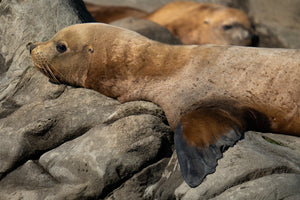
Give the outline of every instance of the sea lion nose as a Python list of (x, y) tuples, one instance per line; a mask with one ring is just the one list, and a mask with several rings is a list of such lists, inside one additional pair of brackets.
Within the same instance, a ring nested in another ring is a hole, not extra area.
[(35, 45), (31, 42), (29, 42), (26, 46), (28, 50), (29, 48), (31, 54), (31, 51), (37, 46)]
[(257, 47), (259, 43), (259, 36), (257, 35), (252, 35), (251, 39), (252, 45), (252, 46)]

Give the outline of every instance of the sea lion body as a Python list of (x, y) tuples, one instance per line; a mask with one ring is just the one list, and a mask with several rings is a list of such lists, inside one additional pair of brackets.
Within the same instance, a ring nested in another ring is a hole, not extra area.
[[(164, 111), (171, 128), (181, 136), (179, 141), (186, 140), (185, 144), (178, 144), (179, 148), (177, 153), (182, 150), (182, 146), (192, 148), (191, 153), (195, 156), (199, 154), (194, 151), (208, 148), (233, 131), (235, 135), (233, 141), (238, 140), (241, 132), (252, 130), (296, 135), (300, 136), (300, 50), (282, 49), (271, 49), (228, 46), (207, 45), (195, 46), (197, 45), (172, 46), (150, 40), (132, 31), (108, 25), (96, 23), (69, 26), (59, 32), (48, 42), (31, 44), (31, 55), (35, 66), (53, 81), (92, 89), (123, 102), (137, 100), (148, 100), (160, 105)], [(183, 164), (181, 159), (179, 155), (185, 179), (189, 182), (190, 178), (197, 175)], [(199, 184), (198, 180), (189, 184), (193, 187)], [(203, 173), (213, 173), (212, 169)], [(232, 146), (234, 142), (226, 145)], [(188, 158), (185, 162), (190, 162)]]
[(185, 44), (218, 44), (239, 45), (243, 46), (254, 45), (258, 42), (250, 20), (246, 14), (240, 10), (223, 6), (216, 4), (200, 3), (189, 1), (176, 1), (168, 4), (151, 13), (144, 18), (157, 23), (165, 27), (177, 37)]
[(108, 6), (98, 5), (86, 2), (85, 1), (85, 6), (92, 16), (97, 22), (108, 23), (124, 18), (131, 16), (132, 17), (139, 18), (143, 17), (148, 14), (147, 12), (142, 10), (125, 6)]

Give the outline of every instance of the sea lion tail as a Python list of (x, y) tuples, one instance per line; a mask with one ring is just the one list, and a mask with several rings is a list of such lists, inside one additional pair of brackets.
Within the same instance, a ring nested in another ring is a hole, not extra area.
[[(209, 114), (210, 112), (195, 111), (199, 113), (186, 116), (176, 128), (174, 138), (177, 155), (182, 175), (186, 183), (193, 188), (199, 185), (208, 174), (214, 173), (216, 168), (218, 159), (222, 158), (222, 153), (232, 146), (243, 137), (243, 132), (239, 126), (235, 121), (227, 117), (222, 111), (212, 111), (213, 115)], [(207, 138), (212, 136), (213, 140)], [(212, 126), (219, 126), (217, 129)], [(219, 122), (223, 118), (222, 124)], [(203, 115), (205, 113), (208, 115)]]

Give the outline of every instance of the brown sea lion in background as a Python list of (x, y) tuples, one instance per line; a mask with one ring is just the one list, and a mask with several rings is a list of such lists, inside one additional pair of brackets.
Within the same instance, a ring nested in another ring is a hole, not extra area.
[(161, 106), (165, 113), (170, 126), (175, 132), (175, 145), (182, 173), (185, 180), (192, 188), (199, 185), (207, 174), (214, 172), (218, 159), (222, 157), (222, 152), (241, 138), (244, 131), (251, 130), (296, 135), (300, 136), (300, 50), (282, 49), (271, 49), (247, 47), (207, 45), (168, 45), (150, 40), (134, 32), (102, 23), (90, 23), (70, 26), (60, 31), (49, 41), (29, 45), (34, 65), (54, 82), (93, 89), (112, 98), (116, 98), (121, 102), (137, 100), (146, 100), (151, 101)]
[(186, 1), (178, 1), (169, 3), (150, 14), (144, 18), (157, 23), (165, 27), (185, 44), (219, 44), (238, 45), (245, 46), (250, 45), (255, 46), (258, 42), (258, 38), (255, 34), (250, 20), (246, 14), (240, 10), (215, 4), (201, 3)]
[(134, 8), (123, 6), (102, 6), (90, 3), (85, 2), (85, 6), (92, 16), (97, 22), (108, 23), (124, 18), (131, 16), (131, 17), (140, 18), (148, 14), (146, 11), (144, 11)]

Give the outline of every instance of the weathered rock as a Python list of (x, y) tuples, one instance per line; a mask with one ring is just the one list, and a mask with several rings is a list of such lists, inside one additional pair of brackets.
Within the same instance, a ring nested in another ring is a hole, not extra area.
[[(300, 165), (299, 146), (300, 148), (299, 138), (291, 136), (286, 136), (271, 134), (264, 134), (253, 132), (247, 132), (244, 139), (238, 142), (234, 147), (229, 149), (224, 153), (224, 157), (220, 159), (215, 173), (207, 176), (200, 186), (192, 189), (182, 180), (180, 184), (174, 182), (174, 177), (178, 177), (179, 169), (175, 153), (164, 173), (169, 176), (162, 176), (162, 180), (148, 188), (146, 195), (152, 194), (157, 199), (179, 199), (188, 200), (209, 199), (213, 198), (218, 199), (250, 199), (262, 199), (270, 193), (277, 193), (278, 197), (286, 198), (284, 197), (299, 195), (299, 189), (294, 184), (299, 183)], [(240, 190), (244, 187), (248, 188), (244, 193)], [(275, 183), (271, 187), (265, 184)], [(257, 188), (262, 188), (267, 192), (263, 192)], [(284, 181), (290, 182), (283, 185)], [(298, 141), (292, 143), (290, 141)]]
[(212, 199), (217, 200), (241, 199), (245, 200), (262, 199), (268, 200), (281, 199), (295, 199), (293, 200), (299, 199), (300, 195), (299, 187), (300, 181), (300, 175), (291, 173), (289, 174), (283, 173), (285, 174), (274, 174), (253, 180), (239, 185), (231, 188), (227, 190), (221, 195)]
[(113, 190), (116, 185), (118, 185), (146, 166), (156, 161), (161, 157), (170, 155), (171, 150), (170, 141), (171, 136), (169, 127), (161, 123), (161, 120), (151, 115), (140, 115), (138, 116), (130, 116), (119, 120), (109, 125), (100, 125), (95, 127), (80, 137), (68, 142), (53, 150), (46, 153), (40, 158), (39, 163), (57, 180), (62, 183), (75, 184), (80, 184), (85, 183), (87, 187), (83, 194), (86, 197), (102, 196)]
[[(288, 1), (283, 2), (279, 0), (267, 0), (263, 1), (255, 0), (248, 0), (247, 7), (248, 13), (252, 18), (254, 22), (257, 26), (257, 30), (260, 34), (262, 38), (261, 42), (262, 42), (261, 46), (274, 47), (296, 48), (300, 48), (300, 41), (299, 37), (300, 25), (300, 15), (299, 11), (300, 7), (300, 1), (286, 0)], [(264, 39), (271, 39), (274, 41), (268, 41)], [(266, 32), (270, 35), (268, 38), (265, 32)]]
[(141, 199), (144, 197), (144, 192), (147, 187), (153, 184), (158, 181), (161, 177), (164, 168), (167, 164), (169, 159), (165, 158), (158, 162), (142, 170), (142, 171), (135, 175), (130, 179), (122, 185), (109, 196), (104, 199), (111, 200), (115, 200), (120, 199), (124, 200)]
[[(62, 94), (59, 98), (53, 100), (37, 101), (24, 105), (13, 113), (0, 121), (0, 126), (5, 128), (0, 130), (1, 139), (0, 144), (2, 147), (0, 151), (0, 160), (1, 164), (0, 169), (0, 175), (15, 167), (18, 163), (30, 158), (45, 151), (53, 148), (59, 145), (65, 141), (81, 135), (94, 126), (106, 120), (113, 110), (113, 106), (120, 104), (116, 101), (114, 101), (94, 91), (82, 89), (69, 89)], [(72, 101), (76, 98), (76, 102)]]
[[(216, 173), (209, 175), (199, 187), (191, 189), (183, 182), (175, 152), (170, 160), (166, 157), (170, 156), (172, 147), (172, 135), (166, 123), (162, 110), (157, 106), (149, 102), (131, 102), (123, 104), (91, 90), (50, 83), (46, 77), (32, 67), (32, 63), (26, 45), (30, 41), (45, 41), (52, 37), (58, 30), (69, 25), (93, 20), (85, 10), (80, 0), (46, 0), (40, 1), (34, 0), (18, 1), (1, 0), (0, 5), (0, 162), (0, 199), (26, 199), (30, 200), (49, 199), (157, 199), (257, 199), (262, 198), (277, 199), (298, 199), (300, 195), (298, 190), (300, 169), (300, 138), (272, 134), (246, 133), (245, 138), (227, 151), (219, 162)], [(267, 22), (256, 20), (263, 31), (272, 33), (275, 39), (270, 42), (277, 45), (279, 40), (283, 46), (297, 45), (298, 39), (290, 35), (295, 33), (281, 34), (289, 30), (284, 26), (274, 31), (275, 23), (269, 26)], [(234, 0), (215, 0), (227, 5), (231, 4), (236, 7), (241, 7), (258, 19), (267, 19), (273, 16), (262, 16), (260, 9), (253, 11), (255, 5), (250, 0), (240, 4)], [(295, 14), (281, 16), (286, 26), (287, 20)], [(295, 21), (290, 21), (289, 28), (297, 30), (298, 25), (292, 26)], [(271, 4), (260, 3), (261, 7), (272, 8)], [(135, 1), (118, 1), (132, 6)], [(154, 28), (156, 34), (163, 30)], [(149, 5), (149, 1), (143, 1), (142, 4)], [(167, 0), (152, 5), (164, 4)], [(136, 25), (137, 30), (145, 30)], [(284, 9), (279, 12), (285, 13)]]
[[(1, 137), (0, 146), (0, 199), (80, 199), (88, 197), (94, 198), (105, 194), (143, 168), (169, 154), (172, 146), (170, 129), (163, 122), (163, 113), (160, 108), (150, 102), (133, 102), (122, 105), (117, 101), (106, 97), (92, 90), (68, 87), (50, 83), (46, 77), (31, 67), (32, 63), (26, 45), (30, 41), (42, 41), (50, 39), (59, 29), (72, 24), (93, 20), (85, 10), (81, 1), (54, 1), (50, 0), (38, 1), (31, 0), (27, 1), (0, 1), (0, 28), (1, 32), (0, 39), (0, 69), (1, 74), (0, 89), (1, 93), (0, 112), (0, 133)], [(65, 172), (71, 171), (79, 177), (89, 174), (85, 178), (73, 180), (74, 175)], [(50, 157), (61, 151), (61, 157)], [(101, 158), (93, 161), (93, 156)], [(85, 150), (89, 147), (94, 153)], [(86, 145), (94, 143), (93, 148)], [(84, 165), (91, 162), (92, 166)], [(117, 137), (120, 133), (123, 137)], [(88, 172), (83, 170), (89, 168)]]

